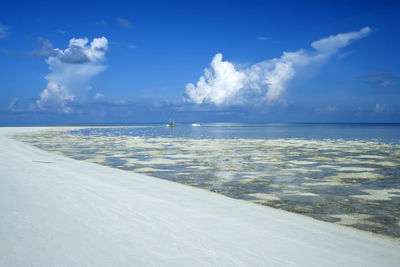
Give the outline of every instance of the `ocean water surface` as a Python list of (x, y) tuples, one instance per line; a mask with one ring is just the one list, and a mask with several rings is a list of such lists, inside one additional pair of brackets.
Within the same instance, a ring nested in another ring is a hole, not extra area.
[(45, 131), (14, 135), (15, 138), (51, 152), (78, 159), (149, 175), (202, 188), (236, 198), (306, 215), (321, 220), (340, 224), (393, 237), (400, 238), (400, 124), (235, 124), (223, 123), (195, 126), (188, 124), (177, 124), (173, 129), (163, 124), (126, 126), (66, 128), (54, 128)]

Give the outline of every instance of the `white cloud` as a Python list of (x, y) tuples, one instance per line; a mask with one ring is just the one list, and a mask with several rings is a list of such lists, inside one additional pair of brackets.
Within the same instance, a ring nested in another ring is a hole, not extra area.
[(18, 108), (17, 106), (19, 102), (19, 99), (17, 98), (15, 98), (9, 103), (8, 108), (9, 111), (18, 113), (19, 112), (23, 112), (23, 109)]
[(127, 103), (127, 101), (125, 100), (120, 100), (113, 102), (117, 105), (126, 105)]
[(206, 68), (196, 85), (190, 83), (186, 85), (185, 95), (185, 99), (189, 102), (197, 104), (208, 103), (219, 105), (258, 103), (265, 101), (269, 102), (279, 100), (283, 93), (286, 91), (287, 85), (294, 76), (305, 67), (312, 66), (317, 66), (324, 62), (341, 49), (349, 44), (353, 41), (367, 36), (371, 30), (368, 26), (359, 31), (334, 35), (319, 40), (312, 43), (313, 51), (306, 51), (302, 49), (295, 52), (283, 52), (281, 57), (268, 60), (254, 64), (246, 68), (239, 68), (227, 61), (222, 61), (222, 54), (215, 55), (210, 65), (210, 68)]
[(57, 30), (54, 31), (61, 34), (65, 34), (67, 32), (64, 30), (57, 29)]
[(329, 106), (321, 108), (317, 108), (314, 110), (318, 113), (334, 114), (335, 113), (339, 111), (339, 109), (335, 106), (333, 105), (329, 105)]
[(2, 24), (0, 24), (0, 39), (5, 38), (8, 36), (8, 27)]
[(97, 93), (92, 97), (96, 100), (104, 98), (104, 95), (100, 93)]
[(49, 81), (46, 88), (42, 91), (40, 95), (40, 99), (36, 101), (37, 107), (41, 110), (46, 110), (48, 109), (60, 111), (63, 113), (70, 113), (73, 109), (67, 105), (74, 101), (74, 96), (67, 90), (65, 86), (57, 83)]
[(186, 92), (191, 101), (197, 104), (200, 104), (204, 102), (211, 102), (219, 105), (232, 100), (237, 95), (239, 90), (244, 87), (246, 76), (243, 72), (237, 71), (232, 63), (226, 61), (222, 61), (222, 55), (217, 53), (212, 60), (211, 65), (212, 70), (206, 69), (204, 71), (204, 76), (201, 77), (196, 86), (190, 83), (186, 87)]
[(336, 52), (340, 49), (346, 46), (351, 42), (358, 39), (362, 38), (366, 36), (371, 32), (371, 28), (369, 27), (365, 27), (359, 31), (355, 32), (336, 34), (338, 35), (332, 35), (328, 37), (312, 43), (311, 46), (318, 51), (321, 52), (328, 54), (332, 54)]
[(104, 37), (99, 38), (95, 38), (88, 46), (88, 38), (72, 38), (69, 43), (69, 47), (63, 51), (56, 48), (56, 50), (59, 54), (58, 57), (53, 57), (53, 59), (57, 59), (64, 63), (79, 64), (89, 62), (94, 62), (103, 59), (108, 46), (108, 40)]
[(8, 110), (13, 110), (18, 102), (18, 98), (15, 98), (9, 103)]
[(399, 77), (390, 73), (391, 72), (383, 72), (379, 73), (366, 75), (360, 77), (363, 81), (368, 83), (369, 84), (374, 87), (379, 87), (383, 88), (392, 86), (396, 84), (399, 79)]
[(388, 111), (388, 106), (385, 104), (376, 104), (375, 107), (374, 113), (383, 113)]
[(71, 38), (69, 45), (65, 50), (55, 49), (48, 47), (45, 52), (50, 54), (45, 63), (49, 64), (50, 73), (45, 77), (48, 82), (47, 86), (40, 95), (40, 99), (37, 100), (34, 106), (34, 109), (54, 111), (64, 113), (68, 113), (72, 112), (71, 103), (84, 100), (87, 93), (91, 88), (89, 84), (91, 78), (92, 78), (107, 68), (102, 62), (108, 47), (108, 40), (104, 37), (96, 38), (88, 45), (88, 38)]
[(39, 57), (43, 57), (56, 56), (60, 53), (60, 50), (59, 49), (55, 49), (50, 41), (40, 37), (38, 39), (41, 45), (41, 49), (39, 50), (35, 50), (30, 53), (31, 56)]
[(117, 20), (117, 24), (122, 27), (124, 27), (129, 29), (133, 26), (132, 25), (128, 20), (122, 18), (118, 18)]

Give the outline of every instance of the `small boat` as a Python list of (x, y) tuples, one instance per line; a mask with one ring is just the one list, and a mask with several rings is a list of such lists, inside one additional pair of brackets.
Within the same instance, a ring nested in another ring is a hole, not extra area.
[(174, 125), (176, 125), (174, 121), (173, 120), (169, 122), (171, 123), (169, 123), (165, 126), (172, 128), (176, 126)]
[(198, 127), (202, 125), (198, 123), (194, 123), (190, 125), (192, 125), (192, 127)]

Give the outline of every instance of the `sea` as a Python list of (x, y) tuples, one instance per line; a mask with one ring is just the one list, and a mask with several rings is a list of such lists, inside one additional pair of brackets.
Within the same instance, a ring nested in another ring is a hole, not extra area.
[(400, 124), (307, 124), (297, 123), (287, 124), (205, 123), (201, 124), (177, 123), (174, 128), (164, 124), (155, 124), (66, 127), (56, 127), (45, 130), (15, 135), (15, 138), (50, 152), (81, 160), (126, 170), (197, 187), (234, 198), (305, 215), (320, 220), (347, 226), (395, 238), (400, 238)]

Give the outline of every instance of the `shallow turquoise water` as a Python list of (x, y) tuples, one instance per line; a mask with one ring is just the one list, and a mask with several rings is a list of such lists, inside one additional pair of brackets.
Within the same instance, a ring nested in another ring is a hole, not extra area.
[(364, 125), (334, 124), (204, 124), (197, 128), (190, 125), (178, 124), (174, 129), (159, 125), (120, 127), (97, 127), (77, 129), (52, 130), (44, 132), (20, 135), (17, 138), (49, 151), (62, 154), (74, 158), (141, 173), (190, 185), (221, 193), (228, 196), (303, 214), (322, 220), (350, 226), (399, 238), (400, 234), (400, 125), (394, 124), (387, 125), (373, 124)]
[(230, 123), (209, 123), (207, 124), (200, 124), (200, 127), (194, 127), (190, 124), (177, 124), (175, 128), (170, 128), (163, 124), (145, 125), (128, 127), (92, 128), (82, 129), (74, 133), (82, 135), (92, 135), (115, 136), (124, 135), (148, 137), (176, 137), (200, 139), (205, 139), (209, 138), (216, 139), (235, 139), (239, 138), (252, 139), (269, 139), (284, 138), (317, 139), (372, 140), (377, 140), (387, 143), (400, 143), (400, 124), (332, 124), (282, 123), (260, 124)]

